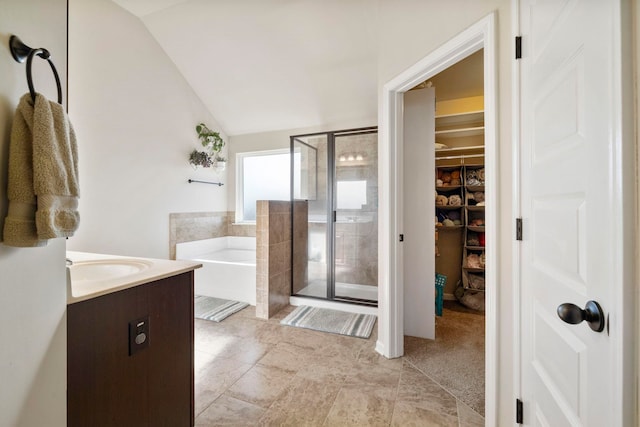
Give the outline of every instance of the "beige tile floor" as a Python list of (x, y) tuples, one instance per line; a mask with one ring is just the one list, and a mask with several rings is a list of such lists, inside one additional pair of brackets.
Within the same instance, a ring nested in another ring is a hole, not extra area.
[(195, 319), (195, 400), (196, 426), (450, 426), (455, 427), (484, 426), (484, 419), (422, 372), (407, 357), (389, 360), (375, 353), (376, 327), (370, 338), (366, 340), (279, 325), (279, 321), (294, 308), (289, 307), (268, 321), (255, 318), (255, 307), (249, 307), (219, 323)]

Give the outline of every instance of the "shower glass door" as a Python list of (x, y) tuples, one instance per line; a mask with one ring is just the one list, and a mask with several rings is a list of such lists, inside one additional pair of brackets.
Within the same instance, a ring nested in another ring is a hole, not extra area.
[(330, 225), (327, 221), (327, 213), (330, 206), (328, 202), (327, 174), (328, 154), (328, 135), (324, 134), (292, 137), (292, 198), (293, 202), (292, 223), (292, 294), (297, 295), (321, 298), (329, 298), (330, 287), (328, 242), (330, 235), (329, 231)]
[(377, 131), (357, 131), (352, 133), (336, 133), (334, 141), (334, 172), (333, 187), (335, 216), (334, 233), (334, 299), (365, 303), (375, 302), (378, 298), (378, 272), (377, 257), (378, 227), (377, 216), (378, 192)]
[(377, 175), (377, 128), (366, 128), (355, 130), (314, 134), (291, 137), (292, 199), (292, 295), (343, 301), (377, 306), (377, 212), (378, 198)]

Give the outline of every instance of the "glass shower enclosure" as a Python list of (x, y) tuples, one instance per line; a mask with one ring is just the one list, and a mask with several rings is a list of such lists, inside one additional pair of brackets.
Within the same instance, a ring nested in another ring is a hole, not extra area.
[(377, 236), (378, 232), (378, 182), (377, 127), (291, 136), (292, 196), (292, 295), (377, 306), (378, 294)]

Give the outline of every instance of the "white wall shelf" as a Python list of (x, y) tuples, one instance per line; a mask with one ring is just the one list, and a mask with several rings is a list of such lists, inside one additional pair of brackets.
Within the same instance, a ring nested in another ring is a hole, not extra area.
[(436, 141), (439, 142), (450, 139), (454, 138), (467, 137), (480, 136), (484, 135), (484, 126), (477, 126), (473, 127), (469, 127), (452, 129), (440, 130), (435, 131)]

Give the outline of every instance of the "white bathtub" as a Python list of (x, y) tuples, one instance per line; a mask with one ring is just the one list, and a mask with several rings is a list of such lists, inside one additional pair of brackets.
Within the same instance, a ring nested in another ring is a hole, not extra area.
[(195, 270), (195, 294), (246, 302), (252, 305), (256, 305), (256, 237), (247, 237), (227, 236), (219, 238), (214, 238), (176, 244), (176, 259), (199, 261), (203, 264), (202, 268)]

